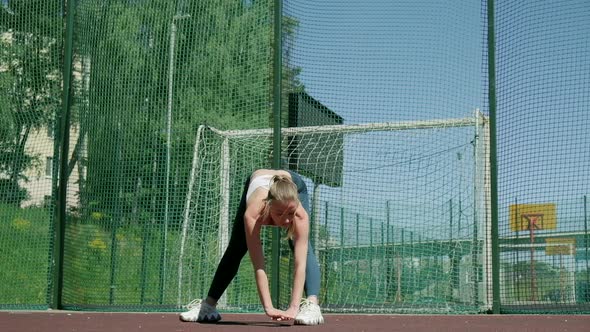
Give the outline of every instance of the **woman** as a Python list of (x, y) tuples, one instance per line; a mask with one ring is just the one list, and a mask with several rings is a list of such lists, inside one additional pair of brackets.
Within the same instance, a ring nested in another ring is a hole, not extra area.
[[(294, 319), (296, 324), (305, 325), (316, 325), (324, 322), (318, 303), (320, 280), (319, 266), (309, 242), (309, 201), (306, 185), (299, 175), (290, 171), (261, 169), (254, 172), (246, 182), (228, 246), (219, 264), (206, 299), (191, 306), (189, 311), (181, 313), (180, 319), (184, 321), (215, 322), (222, 319), (215, 306), (217, 302), (237, 273), (240, 263), (246, 252), (249, 252), (254, 269), (258, 293), (266, 314), (274, 320), (282, 321)], [(261, 226), (274, 226), (286, 229), (290, 246), (294, 253), (294, 274), (291, 298), (288, 308), (284, 311), (274, 308), (271, 300), (260, 237)], [(304, 290), (308, 297), (301, 302), (301, 296)]]

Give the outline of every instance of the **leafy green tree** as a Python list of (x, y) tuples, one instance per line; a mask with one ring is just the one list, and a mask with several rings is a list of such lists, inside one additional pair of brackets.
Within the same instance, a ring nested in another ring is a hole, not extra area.
[[(12, 112), (11, 101), (7, 94), (0, 94), (0, 162), (0, 173), (7, 173), (8, 169), (8, 160), (11, 155), (11, 151), (13, 144), (12, 142), (15, 136), (14, 119), (14, 113)], [(0, 91), (9, 91), (13, 84), (13, 77), (7, 74), (3, 74), (0, 78)], [(2, 51), (6, 50), (3, 46)]]
[[(79, 4), (77, 24), (80, 30), (89, 32), (78, 37), (76, 47), (76, 59), (81, 65), (81, 82), (76, 90), (77, 113), (74, 118), (79, 122), (80, 132), (76, 146), (86, 146), (86, 158), (78, 161), (85, 167), (85, 176), (79, 179), (79, 194), (84, 210), (97, 209), (120, 221), (125, 211), (138, 211), (138, 205), (145, 201), (154, 182), (160, 183), (157, 172), (162, 161), (162, 154), (159, 148), (162, 140), (163, 116), (162, 112), (165, 108), (166, 86), (164, 45), (160, 40), (166, 28), (160, 17), (165, 17), (171, 6), (167, 1), (135, 2), (97, 2), (87, 1)], [(79, 158), (75, 152), (72, 158)]]
[(543, 299), (547, 297), (547, 294), (554, 290), (560, 288), (560, 274), (559, 269), (557, 269), (547, 262), (539, 261), (535, 261), (532, 267), (530, 261), (523, 261), (513, 264), (503, 264), (502, 268), (505, 276), (504, 285), (507, 294), (512, 295), (514, 300), (529, 300), (534, 296), (538, 299)]
[(27, 197), (26, 190), (19, 185), (19, 181), (27, 181), (24, 171), (34, 166), (35, 156), (26, 151), (26, 145), (32, 132), (51, 125), (55, 118), (55, 111), (59, 108), (61, 92), (61, 25), (60, 4), (51, 5), (39, 0), (27, 1), (10, 1), (10, 12), (5, 7), (0, 16), (0, 26), (4, 32), (1, 39), (0, 65), (2, 76), (0, 83), (3, 92), (0, 101), (2, 120), (0, 132), (0, 172), (4, 178), (0, 179), (0, 200), (7, 203), (18, 205)]
[[(76, 93), (77, 115), (73, 118), (80, 123), (80, 140), (86, 140), (86, 159), (80, 161), (86, 169), (85, 178), (80, 179), (80, 197), (84, 206), (102, 210), (119, 220), (134, 219), (139, 215), (151, 220), (162, 220), (166, 186), (169, 186), (170, 214), (179, 218), (182, 212), (196, 131), (199, 125), (206, 124), (224, 129), (235, 129), (269, 127), (271, 119), (270, 101), (272, 64), (271, 47), (272, 31), (269, 2), (253, 1), (189, 1), (177, 6), (167, 1), (156, 0), (144, 2), (81, 2), (78, 7), (80, 31), (76, 46), (77, 61), (81, 62), (81, 82)], [(286, 67), (285, 72), (294, 84), (297, 71)], [(167, 129), (168, 115), (172, 118), (171, 131)], [(291, 28), (297, 22), (291, 19), (288, 24)], [(144, 215), (137, 211), (150, 211)], [(172, 160), (167, 162), (168, 152)]]

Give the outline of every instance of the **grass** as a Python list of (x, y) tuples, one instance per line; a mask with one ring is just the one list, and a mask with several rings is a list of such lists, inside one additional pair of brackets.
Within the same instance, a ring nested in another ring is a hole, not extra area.
[[(66, 223), (65, 240), (62, 302), (65, 308), (123, 308), (127, 310), (145, 310), (150, 308), (176, 310), (178, 301), (178, 272), (180, 252), (180, 229), (169, 228), (165, 247), (163, 240), (164, 228), (158, 224), (132, 224), (115, 227), (113, 222), (101, 214), (91, 214), (87, 220), (68, 218)], [(31, 309), (48, 306), (48, 288), (50, 277), (50, 256), (52, 227), (50, 211), (37, 207), (23, 209), (0, 204), (0, 254), (2, 258), (0, 266), (0, 308), (14, 308)], [(181, 302), (185, 303), (193, 298), (205, 296), (218, 263), (216, 228), (210, 227), (199, 239), (188, 239), (183, 264), (183, 278)], [(236, 279), (228, 290), (228, 305), (232, 306), (236, 303), (252, 303), (255, 307), (259, 302), (252, 276), (253, 272), (246, 256)]]
[(21, 306), (29, 307), (33, 305), (45, 306), (47, 302), (47, 295), (49, 268), (50, 232), (50, 220), (48, 212), (44, 209), (38, 208), (21, 209), (0, 204), (0, 257), (2, 257), (0, 265), (0, 306), (4, 305)]
[[(149, 226), (131, 225), (116, 227), (104, 224), (77, 221), (68, 225), (66, 232), (65, 259), (68, 263), (64, 269), (64, 305), (115, 306), (133, 307), (150, 306), (160, 307), (164, 306), (173, 307), (177, 300), (177, 276), (180, 238), (178, 232), (169, 232), (165, 247), (163, 243), (163, 228), (158, 225)], [(162, 273), (164, 264), (167, 270)], [(161, 254), (165, 252), (165, 259)]]
[[(178, 279), (181, 236), (180, 227), (170, 227), (164, 244), (162, 225), (150, 222), (140, 223), (116, 224), (110, 218), (99, 213), (93, 213), (86, 219), (69, 218), (66, 224), (63, 285), (63, 304), (66, 309), (89, 308), (133, 311), (158, 310), (178, 310), (179, 294)], [(51, 226), (51, 214), (43, 208), (30, 208), (22, 209), (0, 204), (0, 308), (17, 308), (29, 309), (49, 306), (47, 297), (50, 273)], [(183, 274), (180, 305), (206, 295), (219, 260), (217, 229), (214, 222), (209, 225), (190, 225), (201, 230), (190, 230), (183, 262)], [(352, 303), (367, 305), (386, 302), (383, 291), (372, 282), (374, 275), (367, 275), (366, 269), (357, 270), (352, 266), (348, 266), (346, 271), (337, 270), (318, 257), (322, 266), (322, 299), (328, 298), (329, 303)], [(249, 258), (246, 254), (237, 276), (226, 291), (227, 307), (239, 310), (261, 310)], [(292, 278), (292, 263), (286, 253), (281, 259), (281, 278), (280, 282), (281, 302), (288, 303)], [(438, 283), (443, 290), (448, 284), (447, 274), (440, 272), (427, 271), (441, 276), (441, 280), (432, 280), (427, 284)], [(539, 273), (539, 285), (545, 285), (540, 280), (555, 280), (555, 273)], [(408, 295), (403, 296), (405, 301), (421, 300)], [(263, 242), (266, 247), (271, 244), (266, 235)], [(270, 262), (266, 261), (268, 269), (270, 275)], [(539, 294), (546, 293), (544, 287)]]
[[(93, 213), (86, 219), (69, 218), (66, 224), (62, 302), (65, 308), (122, 308), (126, 310), (168, 310), (178, 309), (178, 272), (180, 252), (180, 231), (178, 227), (169, 229), (165, 246), (163, 240), (164, 229), (160, 224), (144, 223), (132, 223), (117, 226), (109, 217), (98, 213)], [(51, 224), (49, 212), (41, 208), (19, 209), (7, 206), (0, 206), (0, 253), (3, 257), (0, 272), (0, 307), (20, 305), (27, 308), (36, 305), (47, 305)], [(206, 295), (218, 262), (217, 231), (213, 224), (199, 232), (193, 232), (187, 241), (183, 269), (181, 304)], [(239, 303), (241, 310), (259, 310), (260, 305), (249, 258), (246, 254), (237, 276), (226, 292), (227, 305), (235, 309)], [(368, 279), (359, 271), (354, 271), (343, 286), (332, 280), (322, 286), (322, 298), (328, 294), (330, 301), (345, 301), (348, 293), (357, 293), (352, 301), (363, 301), (363, 296), (380, 293), (375, 289), (366, 289)], [(292, 282), (292, 263), (286, 255), (281, 260), (281, 302), (285, 303), (289, 301)], [(336, 272), (324, 266), (326, 277), (333, 278), (339, 276)], [(359, 285), (358, 277), (363, 280)]]

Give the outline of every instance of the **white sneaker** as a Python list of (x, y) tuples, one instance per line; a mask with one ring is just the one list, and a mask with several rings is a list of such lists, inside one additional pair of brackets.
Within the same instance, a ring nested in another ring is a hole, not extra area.
[(295, 319), (294, 323), (297, 325), (316, 325), (324, 323), (324, 319), (321, 313), (320, 306), (306, 299), (303, 299), (301, 303), (299, 311)]
[(221, 316), (214, 306), (212, 306), (205, 302), (199, 299), (191, 301), (187, 306), (188, 311), (180, 313), (180, 320), (187, 322), (202, 322), (213, 323), (221, 320)]

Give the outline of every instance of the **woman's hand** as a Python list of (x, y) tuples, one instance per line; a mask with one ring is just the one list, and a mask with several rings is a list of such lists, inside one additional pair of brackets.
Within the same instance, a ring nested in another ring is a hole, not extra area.
[(299, 307), (297, 306), (291, 306), (285, 311), (288, 317), (292, 317), (293, 320), (299, 312)]
[(271, 309), (266, 309), (265, 312), (267, 316), (271, 317), (272, 320), (281, 321), (286, 321), (294, 319), (297, 312), (296, 311), (294, 312), (290, 309), (286, 311), (270, 308)]

